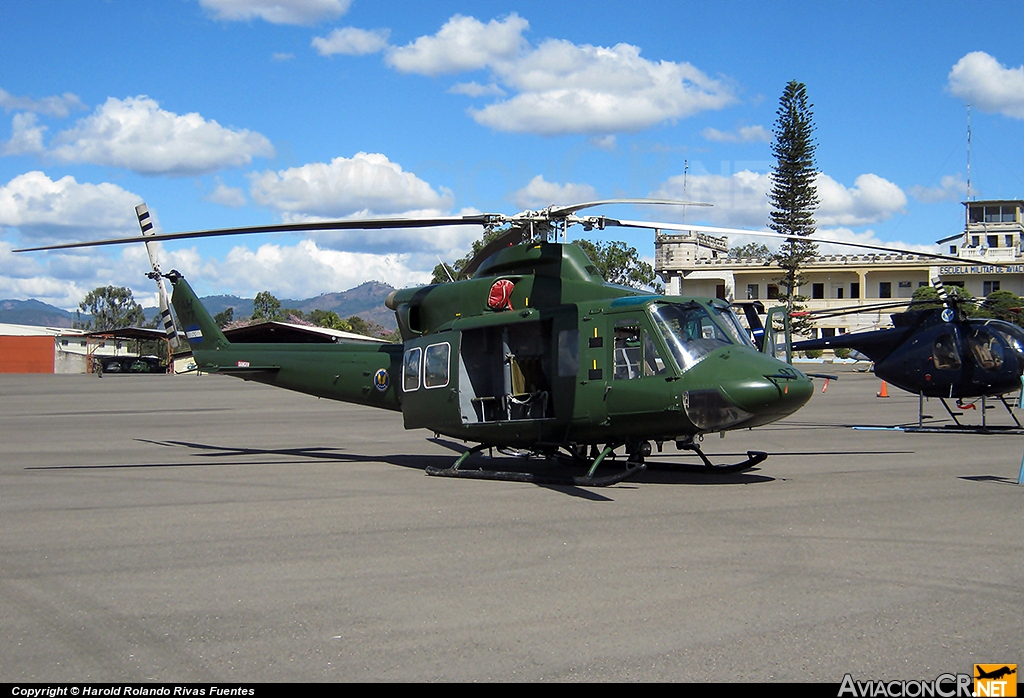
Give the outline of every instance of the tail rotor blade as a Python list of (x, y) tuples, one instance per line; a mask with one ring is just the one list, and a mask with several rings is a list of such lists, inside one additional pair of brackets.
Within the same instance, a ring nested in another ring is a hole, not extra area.
[[(148, 276), (153, 278), (157, 285), (161, 316), (161, 321), (166, 335), (173, 349), (179, 348), (180, 342), (169, 304), (168, 296), (157, 257), (155, 244), (149, 240), (144, 241), (152, 268), (152, 272)], [(136, 207), (136, 212), (141, 231), (143, 236), (149, 237), (154, 235), (153, 224), (147, 205), (143, 203)]]

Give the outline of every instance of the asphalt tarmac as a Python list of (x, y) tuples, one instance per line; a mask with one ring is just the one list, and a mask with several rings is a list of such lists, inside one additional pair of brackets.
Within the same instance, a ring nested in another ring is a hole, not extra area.
[[(426, 477), (425, 465), (449, 466), (456, 453), (425, 431), (404, 431), (400, 414), (340, 404), (218, 376), (0, 376), (0, 682), (581, 681), (776, 681), (931, 680), (943, 673), (971, 673), (974, 663), (1024, 663), (1024, 486), (1016, 485), (1024, 451), (1022, 435), (925, 434), (850, 428), (916, 422), (918, 398), (890, 388), (890, 399), (874, 397), (881, 383), (871, 375), (846, 372), (794, 416), (773, 426), (706, 438), (704, 448), (723, 462), (740, 460), (748, 448), (772, 453), (755, 471), (730, 477), (654, 470), (607, 489)], [(695, 461), (669, 446), (652, 463)], [(1001, 404), (988, 421), (1009, 424)], [(925, 411), (937, 416), (945, 411), (933, 400)]]

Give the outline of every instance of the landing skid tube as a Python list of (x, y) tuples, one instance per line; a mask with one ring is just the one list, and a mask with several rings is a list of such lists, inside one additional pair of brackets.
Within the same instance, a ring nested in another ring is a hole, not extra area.
[(476, 479), (521, 482), (536, 484), (601, 487), (615, 484), (644, 471), (646, 467), (642, 458), (638, 460), (634, 457), (627, 461), (625, 468), (618, 473), (602, 477), (593, 476), (598, 467), (614, 450), (619, 445), (608, 445), (593, 461), (586, 476), (564, 476), (514, 471), (501, 471), (480, 469), (466, 470), (461, 467), (469, 457), (489, 447), (489, 445), (481, 444), (471, 448), (462, 454), (450, 468), (425, 467), (426, 475)]
[[(1016, 427), (1004, 426), (990, 426), (987, 421), (987, 410), (990, 409), (987, 403), (987, 396), (981, 396), (981, 425), (963, 424), (960, 420), (961, 415), (954, 412), (949, 406), (944, 398), (938, 398), (950, 417), (954, 421), (954, 425), (926, 426), (923, 420), (931, 419), (931, 415), (923, 415), (924, 395), (919, 393), (919, 413), (917, 427), (905, 426), (902, 430), (910, 432), (953, 433), (975, 433), (979, 434), (1000, 433), (1020, 433), (1024, 427), (1003, 395), (996, 396), (1016, 425)], [(961, 407), (959, 399), (956, 406)]]
[(675, 464), (659, 467), (665, 467), (672, 470), (686, 469), (717, 474), (726, 474), (742, 472), (751, 469), (768, 458), (768, 452), (747, 450), (747, 460), (732, 465), (714, 465), (702, 450), (699, 445), (692, 442), (677, 442), (677, 447), (681, 450), (689, 450), (695, 452), (703, 462), (702, 466)]

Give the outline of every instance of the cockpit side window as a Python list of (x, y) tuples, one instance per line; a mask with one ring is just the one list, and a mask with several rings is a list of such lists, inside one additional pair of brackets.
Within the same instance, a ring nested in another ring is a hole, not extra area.
[(1000, 369), (1004, 362), (1004, 347), (994, 334), (983, 328), (978, 330), (968, 337), (968, 344), (973, 355), (979, 364), (984, 370), (993, 371)]

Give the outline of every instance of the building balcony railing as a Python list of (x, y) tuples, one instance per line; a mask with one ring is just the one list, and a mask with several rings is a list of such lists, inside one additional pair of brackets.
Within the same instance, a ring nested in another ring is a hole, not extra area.
[(1014, 247), (963, 247), (959, 249), (958, 256), (966, 260), (975, 261), (991, 261), (995, 262), (1012, 261), (1016, 260), (1020, 255), (1018, 248)]

